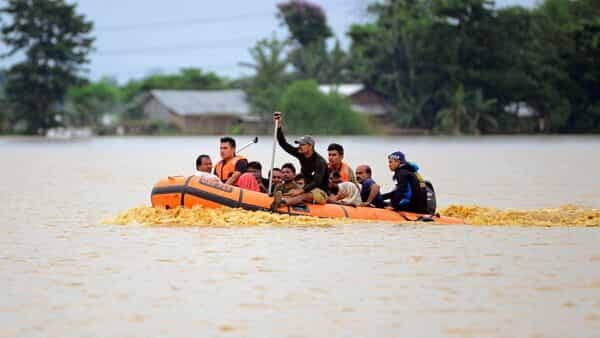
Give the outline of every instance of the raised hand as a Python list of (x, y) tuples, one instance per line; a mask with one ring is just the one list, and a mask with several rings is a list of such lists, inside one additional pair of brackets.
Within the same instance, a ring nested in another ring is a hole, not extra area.
[(275, 123), (277, 123), (281, 124), (282, 118), (282, 113), (280, 112), (274, 112), (273, 115), (273, 119)]

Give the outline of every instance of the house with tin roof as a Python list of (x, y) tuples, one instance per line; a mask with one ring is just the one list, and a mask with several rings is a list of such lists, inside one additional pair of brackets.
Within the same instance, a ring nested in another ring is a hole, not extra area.
[(260, 121), (258, 117), (251, 114), (251, 109), (244, 92), (238, 89), (230, 90), (150, 90), (142, 100), (142, 108), (144, 115), (148, 120), (161, 121), (173, 124), (184, 133), (212, 134), (227, 134), (234, 131), (251, 133), (260, 129)]
[(368, 116), (381, 118), (386, 116), (390, 112), (390, 108), (382, 94), (359, 83), (352, 83), (348, 84), (324, 84), (319, 86), (319, 90), (324, 94), (336, 93), (350, 100), (352, 109), (358, 112)]

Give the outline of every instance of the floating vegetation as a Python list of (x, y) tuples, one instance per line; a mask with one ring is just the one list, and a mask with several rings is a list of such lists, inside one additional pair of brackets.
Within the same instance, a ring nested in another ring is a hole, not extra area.
[[(120, 225), (137, 224), (153, 226), (204, 227), (224, 227), (281, 226), (287, 227), (304, 226), (312, 226), (327, 227), (339, 224), (376, 222), (365, 220), (337, 219), (330, 219), (305, 216), (296, 216), (260, 211), (250, 211), (226, 207), (214, 209), (199, 206), (189, 209), (181, 208), (171, 209), (155, 208), (147, 206), (140, 206), (128, 210), (118, 215), (113, 219), (106, 220), (102, 223)], [(600, 209), (587, 208), (571, 205), (567, 205), (556, 208), (534, 209), (530, 210), (510, 209), (503, 210), (489, 207), (457, 205), (452, 205), (439, 211), (442, 215), (464, 219), (465, 224), (480, 226), (494, 225), (499, 226), (541, 226), (564, 227), (593, 227), (600, 226)], [(431, 223), (419, 223), (425, 225)]]
[(200, 206), (196, 206), (190, 209), (179, 208), (173, 209), (153, 208), (153, 207), (142, 206), (130, 209), (120, 214), (116, 218), (106, 220), (102, 223), (120, 225), (137, 224), (157, 226), (179, 226), (233, 227), (256, 226), (317, 226), (324, 227), (331, 226), (335, 224), (348, 223), (348, 220), (340, 219), (329, 219), (305, 216), (295, 216), (259, 211), (250, 211), (239, 209), (226, 207), (215, 209), (203, 208)]
[(505, 225), (528, 226), (545, 226), (568, 227), (593, 227), (600, 226), (600, 209), (594, 209), (571, 205), (567, 205), (556, 208), (549, 208), (528, 210), (510, 209), (501, 210), (494, 208), (475, 206), (452, 205), (440, 211), (442, 215), (464, 219), (466, 224), (473, 225)]

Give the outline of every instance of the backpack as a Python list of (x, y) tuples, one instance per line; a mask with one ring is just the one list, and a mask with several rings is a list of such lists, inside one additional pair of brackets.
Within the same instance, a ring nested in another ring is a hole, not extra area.
[(427, 212), (427, 214), (431, 215), (435, 215), (437, 205), (435, 191), (433, 186), (431, 182), (429, 181), (425, 181), (425, 186), (424, 190), (426, 202)]
[(430, 215), (434, 215), (436, 211), (437, 205), (435, 191), (433, 186), (431, 182), (426, 180), (417, 172), (415, 175), (417, 179), (419, 188), (425, 202), (426, 213)]

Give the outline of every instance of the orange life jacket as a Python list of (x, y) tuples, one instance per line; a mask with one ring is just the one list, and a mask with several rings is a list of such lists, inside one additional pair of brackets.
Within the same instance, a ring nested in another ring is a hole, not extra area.
[[(344, 182), (348, 182), (350, 179), (349, 175), (348, 177), (349, 168), (343, 161), (342, 163), (339, 171), (341, 178), (341, 180)], [(330, 167), (329, 169), (332, 170), (336, 170)]]
[(222, 182), (226, 182), (233, 174), (236, 170), (235, 169), (236, 165), (239, 160), (245, 160), (245, 158), (240, 156), (235, 156), (226, 162), (226, 163), (222, 160), (216, 165), (215, 170), (215, 175), (217, 175)]

